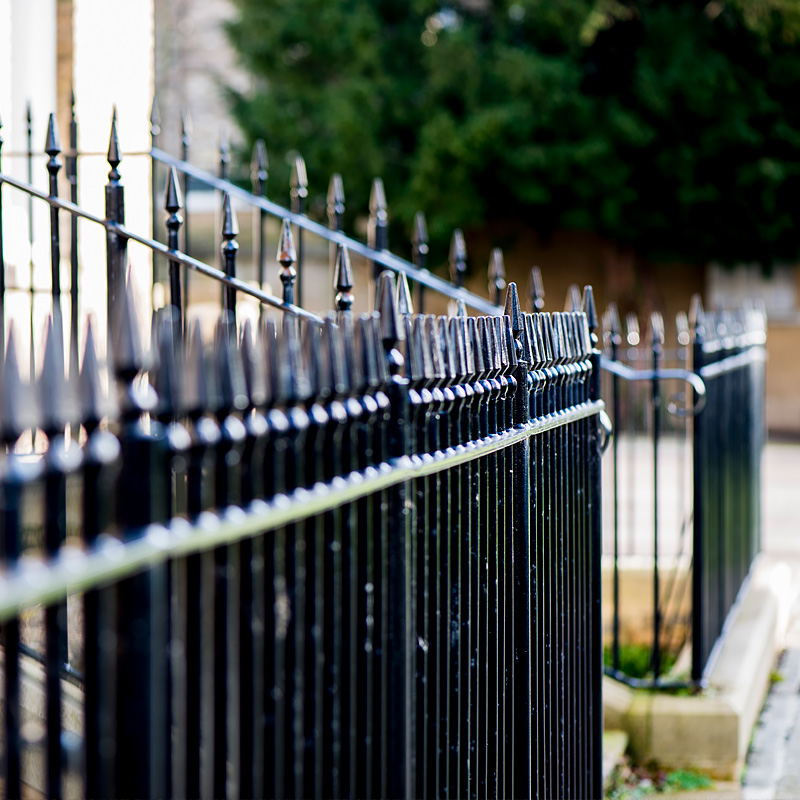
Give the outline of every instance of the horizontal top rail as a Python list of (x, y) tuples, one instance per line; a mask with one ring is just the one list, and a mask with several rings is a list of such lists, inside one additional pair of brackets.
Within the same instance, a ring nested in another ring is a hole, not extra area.
[(75, 547), (62, 547), (55, 557), (47, 561), (37, 557), (24, 557), (0, 579), (0, 622), (7, 620), (33, 604), (54, 602), (73, 592), (86, 591), (137, 573), (168, 558), (206, 551), (264, 533), (341, 506), (395, 485), (450, 469), (509, 447), (529, 437), (600, 414), (605, 406), (601, 400), (584, 402), (501, 433), (431, 454), (401, 457), (359, 473), (333, 479), (329, 484), (318, 483), (310, 489), (298, 488), (288, 495), (279, 495), (270, 501), (256, 500), (246, 508), (230, 507), (219, 513), (205, 512), (191, 522), (182, 518), (173, 518), (168, 525), (148, 525), (124, 542), (110, 535), (99, 536), (95, 547), (88, 551)]
[(410, 279), (456, 301), (462, 300), (467, 306), (485, 314), (498, 315), (503, 314), (503, 309), (489, 300), (457, 286), (424, 270), (420, 270), (412, 264), (386, 250), (377, 250), (339, 231), (333, 230), (309, 218), (303, 214), (293, 212), (266, 198), (255, 195), (226, 179), (220, 178), (187, 162), (172, 156), (155, 146), (151, 151), (152, 158), (214, 188), (226, 193), (283, 220), (288, 220), (293, 224), (333, 243), (346, 246), (351, 253), (356, 253), (396, 273), (404, 274)]
[(324, 324), (324, 320), (319, 316), (296, 305), (284, 303), (281, 299), (252, 286), (244, 281), (228, 275), (224, 272), (155, 240), (136, 233), (119, 223), (94, 214), (71, 202), (57, 197), (51, 196), (31, 185), (0, 172), (0, 185), (7, 184), (29, 195), (37, 198), (76, 217), (81, 218), (101, 226), (117, 235), (138, 243), (175, 261), (185, 265), (195, 271), (252, 297), (269, 306), (318, 325)]

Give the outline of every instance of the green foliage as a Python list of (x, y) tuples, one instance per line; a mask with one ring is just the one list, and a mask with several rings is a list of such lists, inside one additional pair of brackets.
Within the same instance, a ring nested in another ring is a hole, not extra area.
[[(651, 665), (652, 653), (652, 647), (641, 644), (621, 644), (619, 654), (619, 668), (622, 673), (633, 678), (653, 678)], [(665, 675), (674, 665), (678, 655), (671, 650), (661, 649), (661, 676)], [(608, 667), (612, 666), (612, 654), (610, 646), (605, 646), (604, 651), (604, 665)]]
[(648, 258), (680, 258), (691, 262), (792, 260), (800, 257), (800, 233), (793, 219), (793, 202), (800, 189), (800, 0), (450, 0), (234, 0), (239, 13), (229, 26), (230, 37), (256, 82), (252, 94), (231, 94), (233, 113), (250, 141), (263, 135), (271, 155), (271, 193), (284, 197), (290, 159), (297, 150), (306, 157), (312, 194), (321, 205), (331, 172), (343, 173), (350, 212), (364, 210), (372, 176), (383, 176), (392, 217), (407, 237), (415, 210), (425, 209), (433, 242), (445, 242), (454, 226), (479, 227), (496, 220), (516, 219), (545, 233), (561, 228), (594, 230)]

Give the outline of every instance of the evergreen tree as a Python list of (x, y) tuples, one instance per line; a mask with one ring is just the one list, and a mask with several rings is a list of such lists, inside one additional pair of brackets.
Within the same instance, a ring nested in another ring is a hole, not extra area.
[(248, 138), (265, 137), (272, 163), (271, 187), (287, 186), (290, 155), (300, 151), (307, 161), (312, 196), (323, 198), (331, 172), (343, 173), (349, 211), (364, 211), (372, 177), (383, 176), (393, 220), (408, 232), (415, 210), (426, 210), (433, 242), (445, 242), (454, 227), (478, 227), (496, 220), (514, 219), (545, 233), (561, 228), (593, 230), (647, 258), (678, 258), (691, 263), (796, 260), (800, 254), (800, 231), (794, 222), (794, 200), (800, 189), (800, 2), (796, 0), (515, 0), (235, 0), (239, 16), (228, 26), (231, 39), (256, 81), (253, 94), (231, 94), (234, 115)]

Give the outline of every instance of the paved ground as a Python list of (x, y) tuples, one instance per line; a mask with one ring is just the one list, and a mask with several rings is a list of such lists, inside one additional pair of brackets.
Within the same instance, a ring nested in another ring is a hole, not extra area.
[[(783, 651), (776, 666), (776, 680), (772, 685), (754, 733), (743, 780), (742, 800), (800, 800), (800, 601), (794, 607)], [(800, 573), (800, 444), (773, 444), (767, 447), (764, 466), (763, 518), (764, 522), (763, 549), (771, 556), (784, 559), (792, 566), (796, 576)]]

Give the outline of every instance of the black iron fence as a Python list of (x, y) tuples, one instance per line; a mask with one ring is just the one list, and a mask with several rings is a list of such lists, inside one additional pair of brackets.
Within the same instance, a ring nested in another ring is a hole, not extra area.
[[(7, 797), (19, 796), (24, 782), (57, 799), (68, 787), (88, 797), (328, 797), (601, 796), (600, 454), (602, 441), (599, 354), (591, 289), (562, 313), (523, 313), (512, 283), (502, 310), (387, 253), (323, 228), (335, 249), (335, 313), (321, 317), (294, 304), (298, 254), (291, 226), (315, 230), (301, 210), (274, 209), (283, 219), (279, 243), (282, 300), (236, 277), (237, 225), (226, 183), (221, 215), (222, 269), (203, 263), (178, 249), (181, 205), (177, 170), (169, 169), (166, 191), (167, 245), (126, 228), (116, 127), (112, 122), (105, 218), (58, 197), (59, 142), (52, 119), (47, 140), (49, 192), (0, 173), (0, 231), (4, 193), (18, 192), (50, 207), (53, 311), (41, 367), (22, 380), (12, 334), (8, 338), (0, 388), (3, 517), (0, 616), (5, 656), (4, 772)], [(66, 346), (61, 328), (60, 236), (62, 215), (104, 228), (109, 329), (114, 359), (98, 361), (90, 328), (79, 360), (76, 316)], [(171, 301), (157, 316), (148, 348), (140, 340), (126, 255), (129, 242), (146, 247), (168, 263)], [(44, 726), (29, 725), (21, 691), (22, 631), (36, 608), (43, 609)], [(223, 286), (223, 310), (212, 345), (184, 315), (183, 268), (214, 278)], [(381, 273), (374, 313), (354, 314), (350, 251), (362, 248)], [(406, 277), (491, 315), (442, 317), (414, 313)], [(64, 683), (68, 645), (82, 649), (77, 736), (65, 736)], [(283, 319), (236, 325), (237, 293), (281, 313)], [(464, 274), (464, 240), (455, 235), (451, 259), (455, 276)], [(38, 431), (38, 456), (20, 445), (30, 429)], [(495, 253), (492, 277), (499, 296), (503, 259)], [(81, 599), (82, 622), (68, 623), (66, 610)], [(424, 254), (424, 220), (418, 220), (415, 252)], [(379, 229), (380, 191), (373, 195)]]
[[(608, 399), (616, 435), (607, 467), (607, 497), (604, 551), (611, 557), (606, 666), (612, 675), (635, 685), (697, 685), (711, 666), (713, 649), (760, 546), (760, 462), (764, 441), (764, 370), (766, 330), (764, 313), (752, 307), (733, 312), (705, 312), (697, 296), (689, 314), (679, 313), (668, 335), (660, 314), (653, 314), (643, 336), (636, 316), (630, 313), (622, 323), (613, 304), (603, 317), (604, 363), (604, 397)], [(691, 659), (678, 659), (686, 646), (691, 647)], [(649, 590), (651, 602), (642, 600)]]

